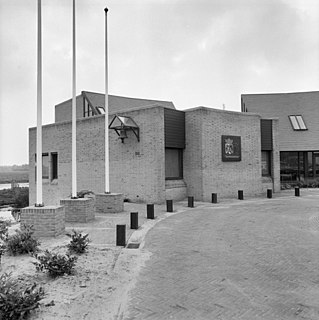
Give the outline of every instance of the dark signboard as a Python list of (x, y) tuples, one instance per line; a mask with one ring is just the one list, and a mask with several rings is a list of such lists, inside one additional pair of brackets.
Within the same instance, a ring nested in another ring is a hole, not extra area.
[(224, 135), (223, 134), (221, 144), (222, 142), (222, 161), (241, 161), (241, 136), (236, 136)]

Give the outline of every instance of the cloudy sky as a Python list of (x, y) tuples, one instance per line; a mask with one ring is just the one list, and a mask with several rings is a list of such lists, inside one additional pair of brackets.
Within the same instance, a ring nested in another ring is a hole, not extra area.
[[(240, 94), (245, 93), (256, 93), (310, 91), (319, 90), (319, 1), (315, 0), (77, 0), (77, 94), (83, 90), (104, 92), (104, 8), (108, 6), (109, 66), (109, 94), (173, 101), (178, 110), (199, 106), (204, 106), (229, 110), (240, 111)], [(37, 0), (0, 0), (0, 165), (28, 163), (28, 128), (36, 126)], [(70, 98), (72, 94), (71, 76), (72, 32), (72, 0), (42, 0), (43, 62), (43, 124), (54, 122), (54, 105)]]

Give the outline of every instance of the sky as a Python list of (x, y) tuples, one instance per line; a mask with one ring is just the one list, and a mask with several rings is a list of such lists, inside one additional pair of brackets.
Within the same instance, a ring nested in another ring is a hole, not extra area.
[[(139, 98), (172, 101), (177, 109), (182, 110), (199, 106), (236, 111), (240, 111), (240, 94), (312, 91), (319, 91), (319, 0), (76, 0), (76, 13), (77, 95), (83, 90), (104, 93), (104, 26), (105, 20), (104, 8), (108, 6), (108, 64), (109, 94)], [(0, 165), (28, 164), (28, 128), (36, 126), (37, 76), (37, 0), (0, 0)], [(42, 0), (42, 52), (43, 124), (54, 123), (54, 105), (72, 98), (72, 0)]]

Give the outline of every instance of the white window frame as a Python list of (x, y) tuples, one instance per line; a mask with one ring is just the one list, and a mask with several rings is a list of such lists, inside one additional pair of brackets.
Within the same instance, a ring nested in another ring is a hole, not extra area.
[(288, 116), (292, 126), (295, 131), (303, 131), (308, 130), (308, 129), (303, 119), (302, 115), (290, 115)]

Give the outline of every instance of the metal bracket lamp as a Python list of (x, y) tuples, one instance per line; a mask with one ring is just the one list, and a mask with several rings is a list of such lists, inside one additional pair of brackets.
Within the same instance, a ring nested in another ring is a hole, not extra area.
[(117, 134), (123, 143), (124, 143), (124, 139), (128, 138), (127, 133), (128, 131), (132, 131), (136, 137), (139, 143), (140, 139), (139, 134), (139, 127), (131, 117), (115, 115), (112, 120), (109, 126), (109, 129), (113, 129)]

